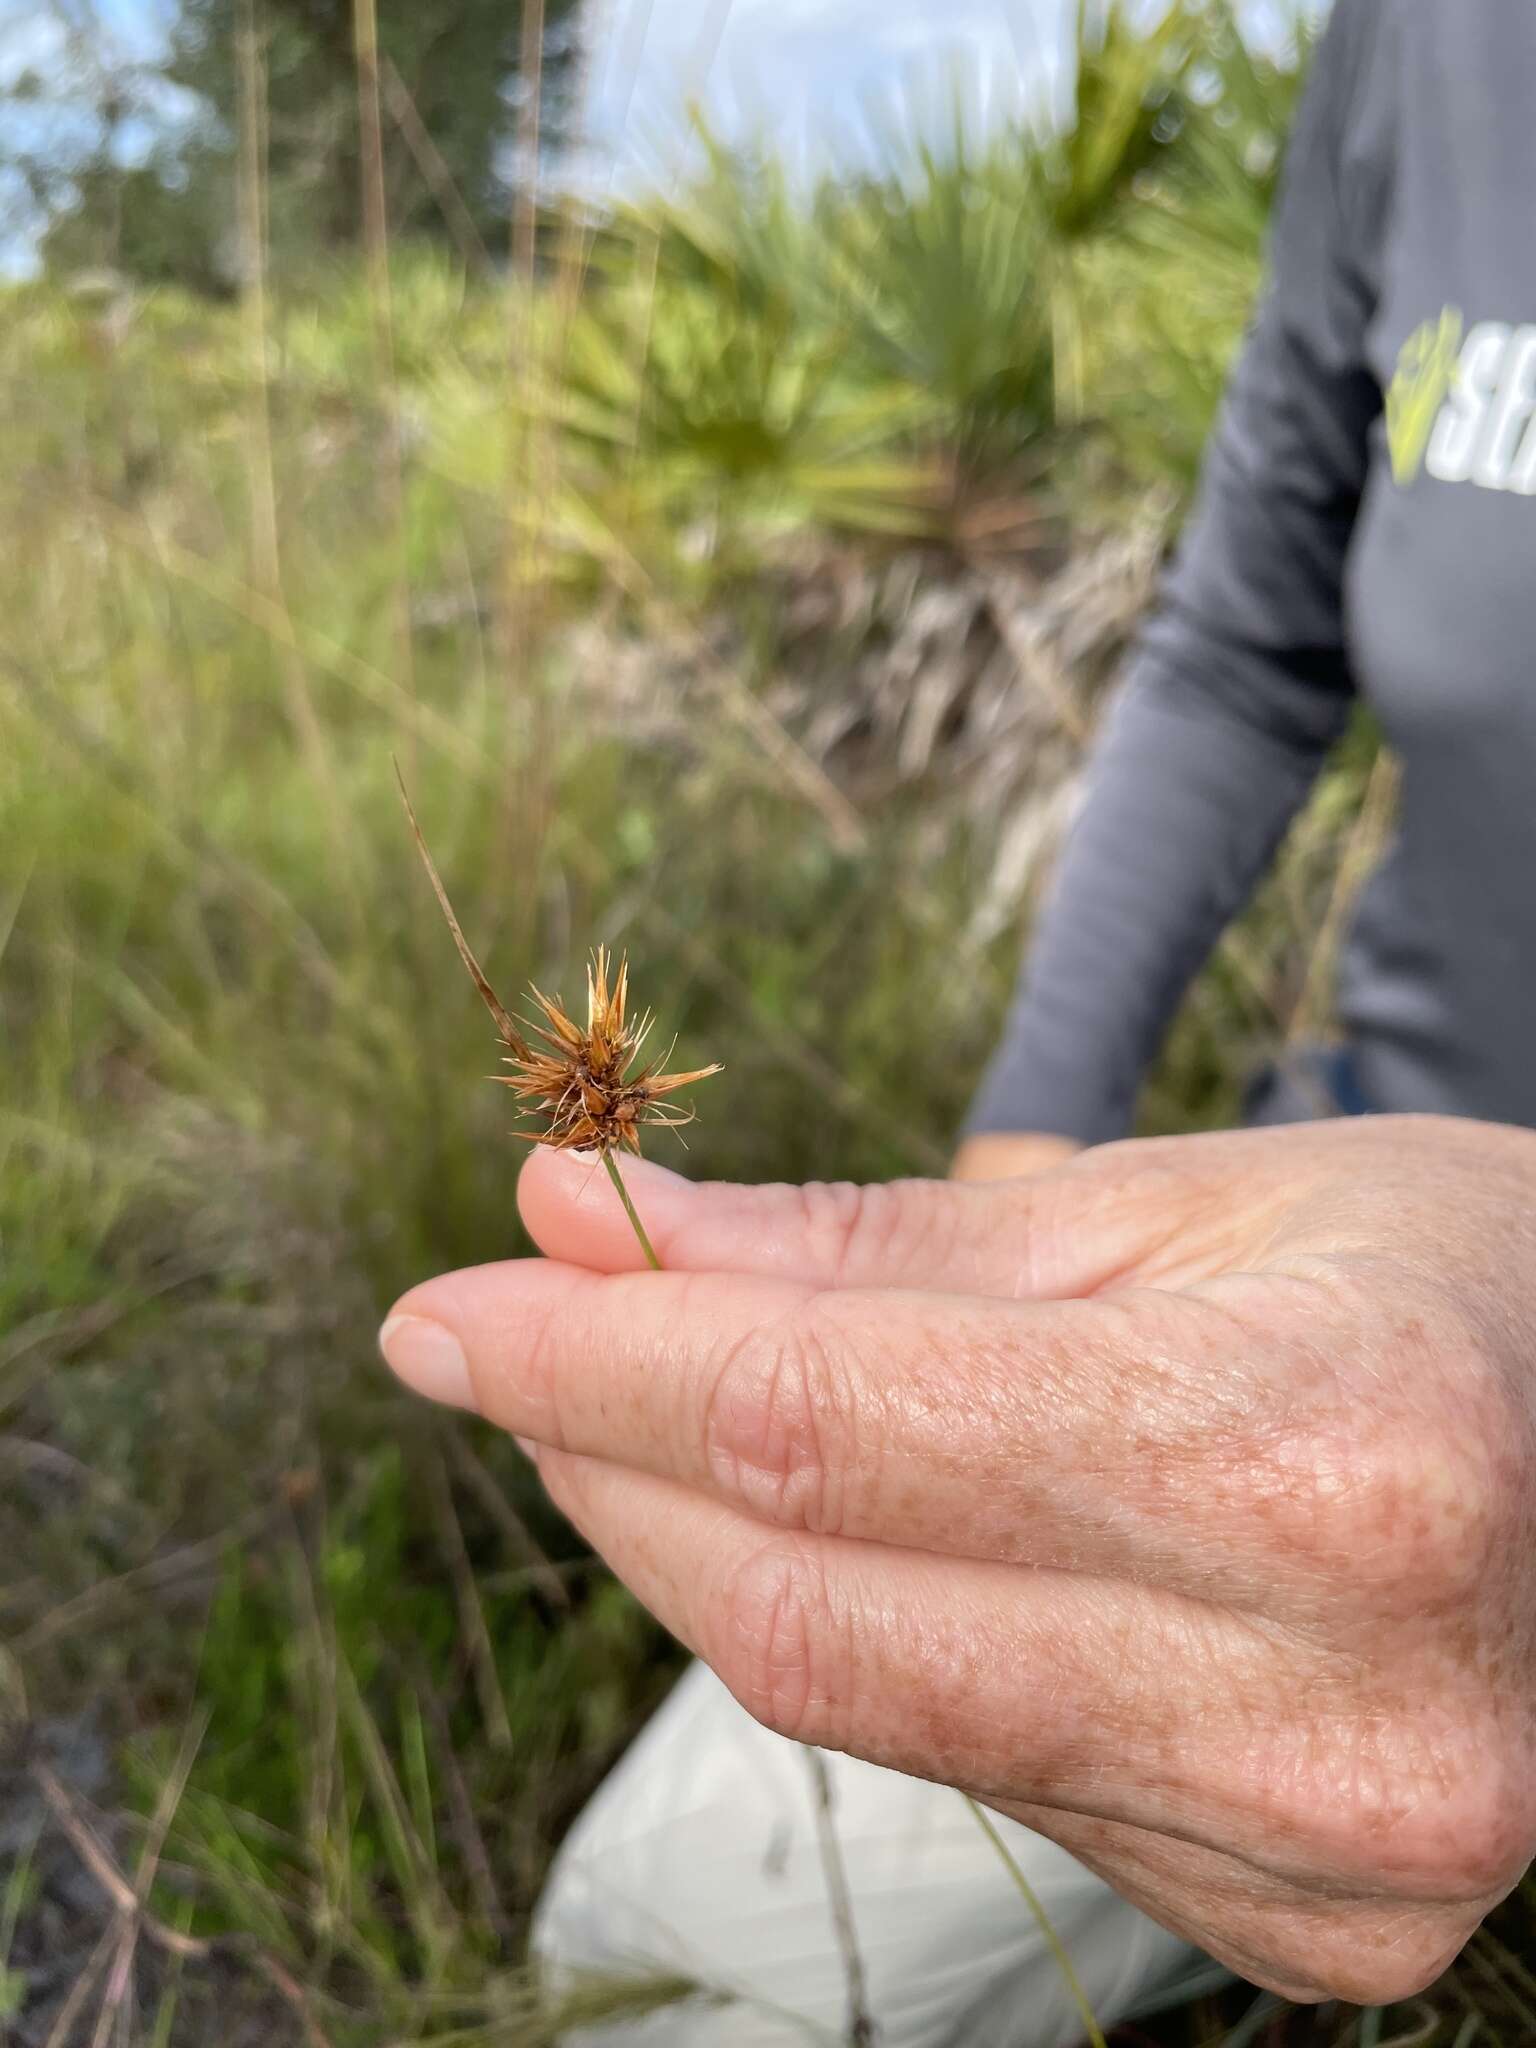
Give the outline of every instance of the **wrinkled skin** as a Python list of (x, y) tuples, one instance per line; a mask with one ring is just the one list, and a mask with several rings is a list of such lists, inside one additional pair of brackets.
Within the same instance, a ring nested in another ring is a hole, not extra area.
[(1389, 2002), (1431, 1981), (1536, 1852), (1536, 1135), (1459, 1120), (1379, 1118), (1099, 1148), (1033, 1177), (988, 1184), (775, 1187), (695, 1186), (651, 1166), (625, 1168), (667, 1272), (647, 1272), (607, 1179), (580, 1157), (534, 1156), (519, 1189), (523, 1216), (546, 1257), (441, 1276), (404, 1296), (385, 1338), (390, 1361), (413, 1385), (474, 1407), (533, 1446), (550, 1494), (645, 1603), (773, 1729), (963, 1788), (1054, 1838), (1160, 1921), (1286, 1996)]

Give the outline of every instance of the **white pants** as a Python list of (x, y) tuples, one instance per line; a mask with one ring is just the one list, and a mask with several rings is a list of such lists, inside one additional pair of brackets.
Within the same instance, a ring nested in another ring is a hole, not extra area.
[[(809, 1754), (756, 1724), (705, 1666), (694, 1665), (591, 1801), (564, 1844), (537, 1913), (533, 1943), (556, 1985), (568, 1976), (679, 1973), (724, 1996), (569, 2034), (571, 2048), (775, 2048), (847, 2041), (848, 1975), (830, 1904)], [(957, 1792), (828, 1753), (833, 1814), (878, 2048), (1063, 2048), (1082, 2039), (1081, 2019), (1056, 1962), (1001, 1861)], [(997, 1824), (1070, 1955), (1101, 2026), (1209, 1984), (1216, 1973), (1207, 1959), (1151, 1921), (1052, 1843), (1005, 1818)]]

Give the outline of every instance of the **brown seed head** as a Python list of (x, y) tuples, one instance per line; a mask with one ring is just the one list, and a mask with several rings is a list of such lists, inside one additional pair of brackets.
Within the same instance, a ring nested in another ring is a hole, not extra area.
[(497, 1027), (510, 1073), (494, 1077), (514, 1091), (524, 1115), (539, 1115), (544, 1127), (517, 1134), (554, 1148), (608, 1152), (624, 1146), (638, 1153), (642, 1127), (675, 1128), (692, 1120), (692, 1113), (669, 1099), (681, 1089), (721, 1071), (718, 1063), (685, 1073), (666, 1073), (664, 1057), (633, 1070), (653, 1021), (648, 1012), (632, 1025), (628, 1018), (628, 960), (621, 956), (615, 972), (604, 946), (592, 953), (587, 976), (587, 1021), (584, 1029), (568, 1015), (559, 999), (546, 996), (534, 986), (530, 992), (542, 1018), (523, 1029), (497, 998), (467, 943), (427, 848), (401, 779), (401, 791), (416, 842), (462, 960)]
[(639, 1131), (645, 1126), (675, 1127), (691, 1120), (691, 1113), (668, 1099), (679, 1090), (720, 1071), (718, 1064), (685, 1073), (666, 1073), (664, 1058), (635, 1068), (653, 1021), (648, 1013), (632, 1025), (627, 1018), (628, 962), (622, 956), (614, 972), (606, 947), (593, 953), (587, 975), (587, 1021), (584, 1029), (569, 1016), (559, 1001), (534, 988), (530, 992), (546, 1022), (530, 1026), (535, 1043), (507, 1040), (505, 1062), (513, 1072), (500, 1078), (529, 1108), (543, 1114), (546, 1129), (524, 1135), (559, 1149), (609, 1151), (622, 1145), (639, 1152)]

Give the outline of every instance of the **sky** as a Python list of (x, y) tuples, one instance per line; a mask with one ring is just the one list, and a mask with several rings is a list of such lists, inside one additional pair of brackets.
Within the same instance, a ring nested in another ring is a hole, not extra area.
[[(17, 75), (28, 68), (44, 68), (59, 55), (65, 40), (64, 17), (36, 0), (0, 0), (0, 88), (13, 82)], [(165, 29), (174, 12), (174, 0), (92, 0), (91, 17), (111, 36), (114, 48), (130, 61), (150, 57), (162, 45)]]
[(1059, 65), (1068, 0), (592, 0), (596, 32), (585, 128), (596, 158), (616, 161), (616, 179), (653, 182), (675, 174), (690, 103), (699, 103), (710, 125), (731, 141), (768, 138), (797, 168), (878, 157), (891, 121), (939, 122), (948, 117), (957, 89), (972, 115), (991, 120), (1048, 91)]
[[(838, 162), (866, 164), (888, 154), (892, 138), (914, 125), (935, 130), (951, 117), (957, 91), (972, 121), (984, 126), (1038, 95), (1056, 70), (1068, 0), (587, 0), (590, 59), (582, 127), (586, 146), (573, 159), (577, 177), (592, 190), (628, 191), (673, 183), (691, 161), (690, 109), (698, 107), (713, 131), (730, 142), (770, 141), (792, 168), (804, 174)], [(59, 19), (35, 0), (0, 0), (0, 92), (27, 68), (47, 73), (63, 59)], [(94, 0), (94, 9), (127, 61), (151, 59), (174, 15), (174, 0)], [(30, 267), (25, 237), (0, 234), (0, 273)], [(52, 121), (62, 134), (77, 116), (66, 106), (11, 119)]]
[[(1016, 108), (1054, 72), (1067, 0), (586, 0), (591, 51), (578, 175), (591, 188), (622, 191), (672, 183), (691, 161), (690, 109), (697, 105), (716, 134), (733, 143), (769, 139), (792, 167), (805, 173), (836, 162), (869, 163), (888, 151), (893, 125), (939, 125), (949, 116), (957, 89), (971, 117), (983, 125)], [(27, 68), (45, 74), (63, 60), (59, 19), (35, 0), (0, 0), (0, 92)], [(151, 59), (174, 14), (174, 0), (94, 0), (94, 10), (128, 61)], [(47, 118), (64, 133), (77, 116), (66, 106), (11, 118), (17, 139), (36, 140), (33, 124)], [(28, 268), (28, 250), (15, 233), (0, 242), (0, 271)]]
[[(67, 159), (90, 145), (98, 126), (89, 100), (72, 96), (69, 86), (79, 67), (72, 62), (68, 14), (32, 0), (0, 0), (0, 96), (10, 91), (29, 73), (49, 83), (46, 97), (0, 108), (0, 276), (24, 274), (33, 267), (33, 223), (29, 224), (24, 184), (15, 170), (7, 171), (6, 150)], [(153, 63), (163, 48), (176, 0), (93, 0), (89, 11), (77, 11), (76, 37), (89, 36), (92, 61), (128, 81), (137, 66)], [(131, 94), (140, 114), (122, 119), (116, 133), (120, 153), (128, 162), (147, 153), (158, 135), (189, 112), (188, 97), (156, 79), (137, 76)]]

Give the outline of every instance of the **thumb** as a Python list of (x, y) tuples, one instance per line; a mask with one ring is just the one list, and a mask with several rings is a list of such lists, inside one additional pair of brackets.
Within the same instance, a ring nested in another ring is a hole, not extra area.
[[(1168, 1177), (1134, 1155), (1168, 1148), (1128, 1145), (1103, 1148), (1048, 1174), (984, 1185), (910, 1179), (873, 1185), (696, 1183), (645, 1160), (625, 1159), (620, 1167), (631, 1197), (664, 1268), (783, 1278), (823, 1287), (889, 1287), (1027, 1299), (1073, 1297), (1136, 1278), (1142, 1258), (1178, 1231)], [(646, 1262), (615, 1190), (594, 1155), (538, 1149), (523, 1168), (518, 1195), (521, 1216), (539, 1248), (552, 1259), (604, 1272), (639, 1270)]]

